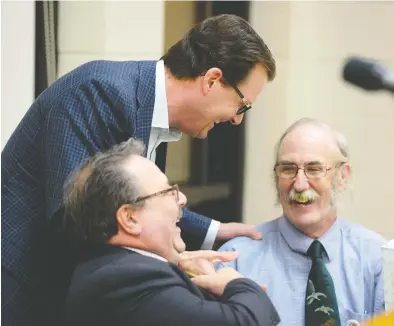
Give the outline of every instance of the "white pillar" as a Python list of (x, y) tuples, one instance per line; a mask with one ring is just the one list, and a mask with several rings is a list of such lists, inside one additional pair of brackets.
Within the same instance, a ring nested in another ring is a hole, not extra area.
[(3, 148), (14, 130), (34, 100), (35, 70), (35, 5), (34, 1), (26, 1), (22, 2), (10, 1), (1, 2), (1, 122), (1, 146)]

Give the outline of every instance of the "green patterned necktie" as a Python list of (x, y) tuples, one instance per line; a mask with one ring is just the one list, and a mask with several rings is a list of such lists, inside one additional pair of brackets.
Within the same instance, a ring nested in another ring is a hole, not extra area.
[(307, 254), (312, 260), (312, 266), (309, 274), (306, 292), (305, 313), (305, 326), (341, 326), (334, 285), (331, 276), (325, 266), (322, 256), (324, 249), (323, 245), (318, 240), (314, 240), (307, 252)]

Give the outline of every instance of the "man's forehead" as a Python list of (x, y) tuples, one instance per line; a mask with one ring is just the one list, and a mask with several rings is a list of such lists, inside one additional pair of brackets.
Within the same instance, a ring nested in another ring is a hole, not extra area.
[(289, 134), (283, 139), (279, 153), (279, 159), (284, 160), (295, 157), (298, 157), (303, 160), (312, 161), (324, 161), (333, 157), (339, 150), (332, 133), (327, 130), (313, 126), (302, 126)]
[(159, 169), (155, 163), (144, 157), (140, 156), (133, 156), (129, 162), (130, 171), (136, 175), (144, 184), (168, 184), (168, 180), (165, 174)]
[(144, 157), (137, 155), (132, 155), (125, 163), (126, 168), (132, 173), (136, 175), (136, 176), (143, 175), (151, 173), (152, 174), (154, 174), (158, 171), (155, 171), (155, 164), (148, 159)]

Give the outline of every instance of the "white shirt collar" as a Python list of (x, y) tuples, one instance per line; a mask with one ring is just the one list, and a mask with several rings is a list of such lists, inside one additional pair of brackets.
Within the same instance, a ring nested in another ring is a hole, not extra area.
[(128, 247), (123, 247), (126, 249), (136, 252), (145, 256), (146, 256), (160, 260), (166, 262), (168, 262), (168, 260), (154, 253), (153, 253), (140, 249)]
[(153, 114), (152, 119), (152, 128), (158, 128), (169, 129), (168, 107), (167, 100), (165, 84), (165, 74), (164, 61), (161, 60), (157, 62), (156, 67), (155, 93), (155, 98)]

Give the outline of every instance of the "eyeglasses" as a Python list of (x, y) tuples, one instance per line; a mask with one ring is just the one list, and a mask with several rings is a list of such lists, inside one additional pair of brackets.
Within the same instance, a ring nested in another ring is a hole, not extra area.
[(177, 184), (167, 189), (142, 197), (138, 197), (135, 201), (135, 203), (151, 198), (157, 196), (162, 196), (170, 192), (174, 192), (176, 201), (179, 202), (179, 188)]
[(230, 82), (226, 79), (223, 76), (222, 79), (232, 87), (239, 96), (244, 105), (242, 106), (238, 109), (236, 114), (239, 115), (244, 113), (252, 108), (251, 104), (249, 102), (244, 96), (243, 94), (236, 85)]
[(308, 164), (303, 167), (299, 167), (295, 164), (289, 163), (277, 163), (274, 168), (275, 173), (279, 178), (286, 179), (294, 179), (297, 175), (299, 170), (303, 170), (306, 177), (310, 179), (318, 179), (326, 176), (327, 172), (328, 171), (334, 168), (338, 168), (346, 162), (339, 162), (333, 167), (327, 168), (327, 165), (312, 163)]

